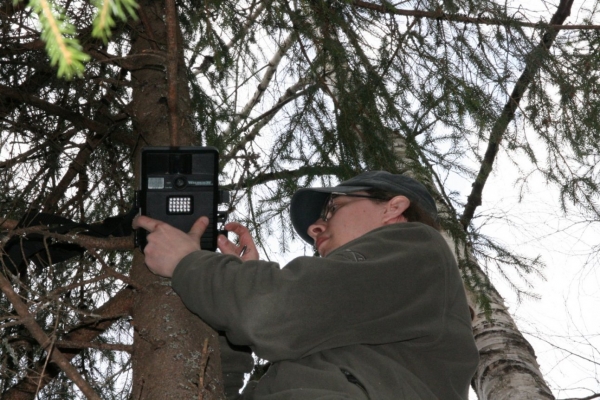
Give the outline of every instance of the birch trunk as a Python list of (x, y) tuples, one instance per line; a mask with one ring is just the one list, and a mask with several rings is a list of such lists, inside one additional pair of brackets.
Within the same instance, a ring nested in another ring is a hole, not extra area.
[[(473, 329), (475, 340), (480, 356), (480, 362), (472, 382), (472, 386), (480, 400), (500, 400), (509, 399), (514, 400), (555, 399), (545, 381), (537, 363), (534, 349), (523, 336), (510, 315), (501, 296), (488, 280), (485, 274), (476, 264), (474, 257), (466, 250), (468, 246), (464, 239), (451, 236), (449, 232), (443, 233), (459, 264), (463, 265), (462, 260), (468, 260), (472, 268), (462, 270), (463, 278), (467, 278), (472, 282), (486, 282), (485, 295), (488, 297), (491, 311), (488, 316), (477, 300), (477, 295), (465, 285), (470, 307), (474, 310)], [(423, 176), (424, 168), (407, 155), (405, 140), (400, 134), (396, 134), (392, 145), (398, 161), (398, 169), (426, 184), (436, 200), (439, 214), (453, 219), (458, 228), (462, 230), (459, 220), (442, 201), (443, 197), (437, 192), (436, 187), (431, 180), (431, 176)], [(364, 134), (359, 126), (353, 126), (358, 140), (363, 140)], [(335, 89), (329, 88), (330, 95), (335, 96)], [(416, 171), (422, 171), (417, 176)]]
[[(510, 315), (502, 297), (488, 280), (486, 275), (478, 266), (473, 256), (463, 249), (469, 249), (463, 238), (454, 237), (448, 232), (443, 233), (460, 266), (465, 264), (460, 260), (467, 260), (472, 268), (462, 270), (463, 276), (473, 282), (486, 282), (485, 294), (489, 299), (491, 312), (488, 316), (477, 300), (477, 294), (465, 286), (470, 307), (474, 310), (473, 329), (475, 340), (480, 356), (480, 361), (471, 385), (480, 400), (512, 400), (555, 399), (545, 381), (536, 360), (534, 349), (523, 336)], [(398, 135), (394, 141), (394, 149), (402, 169), (407, 171), (424, 170), (415, 168), (416, 162), (407, 157), (405, 139)], [(429, 180), (426, 184), (436, 199), (440, 215), (451, 216), (449, 207), (441, 202), (442, 196), (435, 192), (435, 185)], [(421, 175), (417, 178), (421, 181), (429, 179)], [(458, 218), (455, 223), (459, 225)]]
[[(454, 237), (448, 232), (443, 232), (460, 266), (468, 263), (472, 268), (462, 268), (463, 277), (473, 282), (485, 282), (485, 294), (489, 301), (491, 311), (487, 314), (478, 301), (478, 295), (465, 286), (470, 306), (474, 310), (473, 329), (475, 339), (480, 355), (480, 362), (476, 373), (472, 381), (472, 386), (480, 400), (505, 400), (554, 399), (540, 371), (533, 348), (522, 335), (508, 311), (502, 298), (487, 278), (468, 249), (468, 245), (462, 237)], [(407, 154), (407, 145), (403, 136), (396, 133), (392, 145), (397, 161), (398, 170), (426, 184), (436, 200), (440, 215), (450, 219), (457, 227), (459, 231), (463, 229), (457, 216), (450, 212), (449, 206), (443, 203), (443, 198), (432, 181), (431, 175), (424, 175), (423, 171), (429, 170)], [(336, 74), (327, 73), (328, 79), (325, 90), (337, 105), (339, 95), (336, 89)], [(368, 139), (360, 126), (356, 124), (348, 128), (356, 135), (356, 140), (364, 142)], [(363, 56), (363, 66), (372, 69), (367, 58)], [(560, 7), (569, 9), (568, 0), (563, 0)], [(556, 13), (561, 15), (566, 12), (561, 9)]]

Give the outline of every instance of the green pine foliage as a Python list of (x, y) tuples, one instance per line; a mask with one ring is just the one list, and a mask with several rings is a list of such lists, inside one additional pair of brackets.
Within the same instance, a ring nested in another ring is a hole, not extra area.
[(93, 21), (93, 25), (92, 36), (101, 40), (106, 43), (109, 39), (111, 35), (111, 31), (116, 25), (115, 16), (122, 21), (126, 21), (128, 17), (133, 19), (137, 19), (136, 9), (137, 7), (135, 0), (95, 0), (93, 3), (98, 9), (97, 13)]
[[(57, 77), (69, 80), (76, 76), (82, 77), (84, 69), (84, 63), (90, 60), (90, 56), (85, 53), (79, 40), (76, 36), (76, 28), (68, 18), (66, 13), (56, 0), (31, 0), (28, 4), (37, 15), (41, 26), (41, 38), (46, 44), (46, 50), (50, 60), (50, 64), (57, 67)], [(128, 18), (137, 19), (136, 9), (137, 5), (136, 0), (96, 0), (92, 2), (97, 9), (97, 12), (93, 20), (92, 37), (107, 43), (113, 29), (116, 25), (115, 17), (125, 22)]]
[(61, 8), (46, 0), (30, 0), (29, 5), (38, 16), (41, 27), (41, 37), (46, 43), (46, 49), (52, 66), (58, 66), (57, 76), (69, 79), (82, 74), (84, 67), (84, 62), (89, 61), (89, 56), (83, 52), (82, 48), (78, 40), (73, 37), (76, 29), (70, 22), (66, 20), (64, 13)]

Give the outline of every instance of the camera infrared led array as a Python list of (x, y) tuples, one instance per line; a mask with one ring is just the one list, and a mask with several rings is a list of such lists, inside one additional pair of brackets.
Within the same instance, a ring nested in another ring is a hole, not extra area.
[(192, 198), (193, 197), (189, 196), (168, 197), (168, 203), (167, 210), (168, 214), (193, 214), (193, 209)]

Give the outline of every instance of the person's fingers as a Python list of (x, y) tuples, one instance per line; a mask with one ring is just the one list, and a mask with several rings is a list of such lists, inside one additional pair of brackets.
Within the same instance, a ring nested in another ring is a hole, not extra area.
[(171, 277), (178, 263), (186, 256), (191, 253), (200, 249), (200, 238), (208, 223), (208, 219), (205, 217), (197, 220), (192, 227), (189, 233), (184, 232), (166, 223), (148, 218), (140, 218), (136, 225), (150, 231), (147, 237), (147, 243), (144, 249), (145, 263), (152, 272), (161, 276), (167, 277)]
[(241, 248), (230, 241), (227, 237), (223, 235), (219, 235), (217, 240), (217, 244), (220, 251), (224, 254), (239, 256), (240, 251), (241, 253)]
[(241, 224), (236, 222), (230, 222), (225, 225), (224, 228), (229, 231), (234, 233), (239, 236), (243, 236), (245, 234), (249, 234), (249, 232), (248, 228), (247, 228)]
[(238, 236), (240, 246), (247, 246), (248, 249), (254, 249), (255, 247), (254, 241), (251, 235), (249, 230), (244, 226), (236, 222), (230, 222), (224, 226), (225, 230), (232, 232)]
[(209, 219), (205, 216), (203, 216), (198, 219), (193, 225), (190, 230), (188, 234), (191, 237), (197, 242), (199, 243), (201, 238), (209, 224)]
[(137, 215), (134, 219), (132, 223), (132, 227), (135, 229), (142, 228), (148, 231), (149, 232), (153, 232), (156, 228), (156, 226), (161, 222), (159, 221), (146, 216), (141, 215)]
[(259, 254), (253, 239), (248, 228), (237, 222), (230, 222), (224, 226), (225, 229), (237, 235), (239, 244), (237, 246), (224, 237), (223, 241), (218, 244), (224, 248), (218, 247), (226, 254), (236, 255), (245, 261), (250, 260), (259, 260)]

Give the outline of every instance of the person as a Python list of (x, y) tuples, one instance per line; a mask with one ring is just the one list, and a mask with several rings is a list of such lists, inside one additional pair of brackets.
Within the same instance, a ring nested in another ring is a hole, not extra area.
[(222, 235), (217, 239), (221, 253), (200, 250), (198, 242), (209, 220), (199, 218), (188, 235), (160, 221), (140, 216), (133, 225), (150, 231), (145, 252), (147, 265), (155, 273), (172, 279), (172, 285), (187, 307), (215, 329), (225, 332), (229, 343), (250, 347), (258, 356), (271, 362), (271, 366), (254, 387), (244, 393), (244, 399), (264, 400), (315, 399), (449, 399), (467, 399), (469, 383), (476, 370), (478, 359), (464, 287), (453, 254), (436, 228), (437, 212), (434, 200), (423, 185), (411, 178), (382, 171), (369, 171), (333, 187), (300, 189), (292, 198), (290, 208), (292, 224), (301, 238), (313, 244), (321, 257), (298, 257), (282, 268), (275, 262), (261, 261), (248, 229), (237, 223), (229, 223), (225, 228), (239, 235), (239, 243), (235, 244)]

